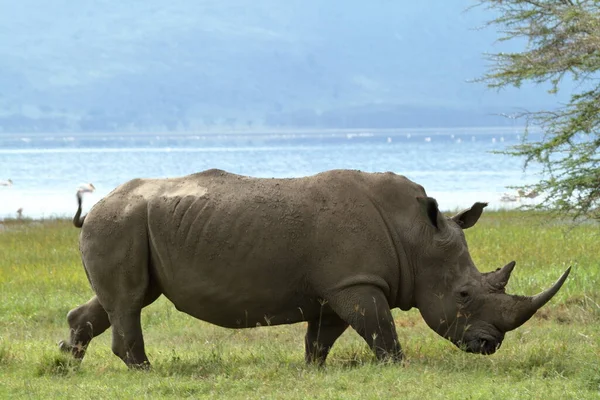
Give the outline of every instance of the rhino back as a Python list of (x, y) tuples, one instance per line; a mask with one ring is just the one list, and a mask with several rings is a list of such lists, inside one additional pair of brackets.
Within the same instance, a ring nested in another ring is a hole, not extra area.
[[(213, 310), (222, 309), (240, 310), (235, 319), (246, 319), (245, 313), (253, 310), (270, 308), (270, 314), (276, 314), (289, 307), (289, 301), (302, 303), (301, 287), (305, 287), (306, 273), (302, 266), (306, 264), (307, 248), (312, 240), (309, 236), (314, 222), (301, 204), (292, 204), (288, 194), (272, 182), (234, 176), (212, 177), (196, 176), (192, 181), (186, 180), (148, 202), (148, 225), (152, 262), (165, 294), (182, 310), (211, 322), (222, 317), (230, 321), (231, 317), (222, 311), (213, 316)], [(195, 189), (199, 184), (203, 189)]]

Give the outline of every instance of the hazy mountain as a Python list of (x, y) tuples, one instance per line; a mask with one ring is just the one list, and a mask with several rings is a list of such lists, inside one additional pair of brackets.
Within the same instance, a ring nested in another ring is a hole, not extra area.
[(0, 131), (49, 131), (182, 130), (228, 127), (388, 127), (497, 125), (513, 123), (493, 113), (514, 111), (516, 107), (534, 108), (556, 101), (539, 88), (495, 92), (466, 81), (484, 73), (485, 62), (482, 52), (499, 50), (493, 44), (497, 34), (491, 30), (475, 30), (492, 16), (481, 8), (465, 11), (474, 1), (429, 0), (420, 2), (337, 0), (201, 0), (144, 1), (120, 0), (86, 2), (21, 0), (17, 2), (0, 0)]

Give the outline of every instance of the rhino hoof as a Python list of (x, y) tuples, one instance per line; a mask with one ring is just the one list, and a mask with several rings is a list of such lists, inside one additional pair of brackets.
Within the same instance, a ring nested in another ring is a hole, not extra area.
[(65, 340), (61, 340), (58, 344), (59, 348), (60, 351), (65, 352), (71, 352), (72, 348), (72, 346), (64, 341)]

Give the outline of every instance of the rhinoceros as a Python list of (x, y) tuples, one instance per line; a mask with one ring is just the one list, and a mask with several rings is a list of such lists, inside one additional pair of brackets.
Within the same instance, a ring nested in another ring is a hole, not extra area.
[(165, 179), (134, 179), (120, 186), (96, 204), (86, 216), (81, 217), (81, 195), (73, 223), (80, 228), (80, 248), (83, 265), (95, 296), (67, 314), (71, 339), (61, 342), (59, 347), (81, 360), (91, 340), (112, 325), (112, 351), (131, 368), (149, 368), (140, 322), (141, 310), (164, 294), (180, 312), (223, 327), (238, 328), (306, 322), (305, 358), (308, 363), (323, 364), (335, 340), (350, 326), (367, 342), (379, 360), (400, 361), (403, 356), (390, 309), (418, 309), (429, 327), (467, 352), (493, 354), (500, 346), (506, 333), (522, 325), (561, 288), (571, 269), (567, 269), (552, 287), (533, 297), (510, 295), (504, 292), (515, 262), (488, 273), (479, 273), (470, 256), (463, 231), (475, 225), (487, 204), (479, 202), (450, 218), (440, 213), (436, 200), (427, 196), (423, 187), (396, 173), (369, 173), (352, 170), (333, 170), (302, 178), (275, 179), (253, 178), (214, 169), (182, 177)]

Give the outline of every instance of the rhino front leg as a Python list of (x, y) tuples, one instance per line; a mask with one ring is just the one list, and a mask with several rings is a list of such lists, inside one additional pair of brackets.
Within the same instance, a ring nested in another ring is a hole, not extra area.
[(377, 287), (365, 285), (363, 286), (353, 286), (340, 290), (329, 296), (328, 300), (332, 309), (356, 331), (368, 344), (380, 361), (391, 360), (396, 362), (403, 360), (403, 354), (398, 339), (389, 305), (383, 292)]
[(319, 365), (323, 365), (330, 350), (336, 340), (347, 328), (349, 324), (334, 314), (321, 317), (320, 320), (308, 321), (308, 326), (305, 339), (305, 359), (307, 363), (315, 363)]
[(70, 338), (69, 342), (61, 341), (58, 346), (62, 351), (69, 352), (77, 359), (82, 359), (91, 340), (105, 331), (110, 326), (109, 317), (96, 296), (95, 296), (86, 303), (72, 310), (67, 314), (67, 318), (70, 328)]

